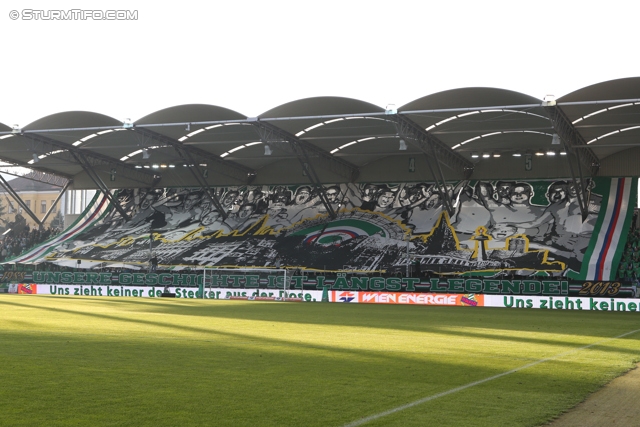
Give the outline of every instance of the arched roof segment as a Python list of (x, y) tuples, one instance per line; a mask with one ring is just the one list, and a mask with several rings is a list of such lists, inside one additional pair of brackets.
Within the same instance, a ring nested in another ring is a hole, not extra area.
[(558, 98), (558, 102), (563, 103), (585, 101), (610, 100), (634, 98), (640, 98), (640, 77), (630, 77), (597, 83), (577, 90)]
[[(317, 97), (297, 100), (272, 108), (254, 119), (227, 108), (205, 104), (188, 104), (166, 108), (147, 115), (130, 124), (102, 114), (83, 111), (64, 112), (43, 117), (24, 127), (23, 135), (0, 123), (0, 159), (22, 165), (30, 162), (34, 169), (75, 176), (84, 172), (69, 153), (64, 157), (55, 144), (44, 144), (28, 136), (35, 133), (70, 146), (89, 156), (102, 156), (113, 160), (113, 164), (145, 169), (156, 168), (164, 178), (160, 185), (195, 185), (189, 168), (178, 170), (186, 161), (175, 146), (175, 141), (195, 153), (193, 158), (210, 168), (210, 185), (238, 185), (242, 175), (255, 173), (255, 184), (308, 182), (301, 169), (300, 158), (282, 142), (291, 136), (313, 151), (309, 160), (319, 168), (330, 166), (319, 175), (328, 180), (346, 179), (330, 167), (340, 167), (341, 160), (358, 169), (361, 177), (375, 177), (382, 165), (407, 165), (413, 157), (419, 165), (425, 158), (423, 146), (401, 134), (397, 119), (405, 117), (454, 152), (477, 164), (478, 160), (471, 154), (490, 154), (491, 161), (502, 162), (499, 167), (507, 175), (520, 177), (537, 176), (539, 169), (523, 175), (521, 164), (511, 169), (511, 155), (527, 153), (560, 153), (562, 146), (552, 146), (553, 126), (548, 117), (549, 109), (542, 100), (519, 92), (496, 88), (474, 87), (449, 90), (421, 97), (398, 108), (398, 116), (386, 114), (384, 108), (360, 100), (342, 97)], [(606, 174), (621, 173), (614, 165), (622, 151), (640, 146), (640, 78), (634, 77), (595, 84), (561, 97), (555, 102), (604, 165), (601, 171)], [(384, 179), (432, 179), (428, 170), (412, 176), (405, 166), (401, 169), (385, 171)], [(539, 176), (568, 176), (569, 170), (555, 167), (543, 170)], [(98, 163), (99, 172), (107, 179), (113, 165)], [(275, 136), (263, 133), (268, 126), (283, 132)], [(228, 166), (235, 169), (236, 174), (228, 174), (218, 172)], [(490, 171), (492, 167), (483, 164), (477, 171)], [(541, 164), (546, 157), (535, 157), (537, 164)], [(450, 179), (460, 179), (454, 173)], [(609, 156), (612, 164), (607, 166)]]
[(263, 119), (274, 117), (295, 117), (308, 116), (331, 115), (339, 115), (356, 114), (368, 112), (379, 112), (384, 111), (381, 107), (357, 99), (342, 97), (313, 97), (298, 100), (286, 103), (262, 113), (259, 117)]
[[(386, 136), (391, 135), (397, 147), (395, 136), (397, 132), (392, 122), (385, 116), (383, 108), (357, 99), (338, 97), (317, 97), (298, 100), (277, 107), (262, 114), (259, 119), (279, 128), (298, 139), (303, 141), (324, 152), (326, 156), (332, 157), (348, 164), (350, 168), (357, 168), (385, 155), (390, 149), (391, 144), (381, 142)], [(293, 121), (290, 117), (297, 117)]]
[[(269, 122), (278, 127), (292, 134), (298, 135), (305, 130), (325, 122), (330, 121), (341, 115), (345, 116), (372, 113), (381, 113), (385, 111), (380, 107), (357, 99), (338, 97), (315, 97), (293, 101), (274, 108), (260, 115), (259, 119)], [(291, 117), (298, 117), (301, 119), (291, 120), (287, 120)], [(350, 127), (355, 126), (354, 122), (350, 122)]]
[(640, 77), (632, 77), (602, 82), (577, 90), (558, 99), (557, 103), (596, 155), (602, 159), (625, 150), (636, 148), (640, 139)]
[(187, 104), (167, 108), (157, 111), (141, 118), (134, 123), (135, 126), (140, 126), (177, 123), (186, 123), (189, 125), (159, 126), (154, 126), (151, 128), (155, 131), (175, 139), (185, 138), (190, 139), (190, 143), (195, 141), (192, 137), (197, 134), (196, 132), (211, 126), (210, 124), (197, 124), (200, 122), (223, 122), (244, 121), (247, 117), (235, 111), (222, 107), (204, 104)]
[(24, 131), (42, 131), (37, 133), (67, 144), (82, 145), (84, 139), (88, 137), (95, 137), (100, 130), (109, 127), (118, 127), (122, 126), (122, 122), (112, 117), (98, 113), (85, 111), (69, 111), (50, 115), (34, 121), (21, 129)]
[(185, 104), (162, 109), (147, 115), (135, 121), (135, 123), (140, 125), (158, 123), (185, 122), (196, 122), (220, 120), (242, 120), (247, 117), (233, 110), (218, 106), (206, 104)]
[(122, 122), (112, 117), (99, 113), (84, 111), (69, 111), (54, 114), (41, 118), (23, 127), (23, 130), (63, 129), (112, 126), (117, 126), (122, 124)]
[(470, 158), (472, 153), (481, 153), (485, 151), (499, 151), (511, 154), (521, 153), (527, 150), (536, 150), (552, 139), (548, 136), (554, 132), (539, 99), (517, 92), (503, 89), (480, 87), (471, 87), (444, 91), (423, 97), (401, 107), (397, 110), (458, 153)]
[(444, 109), (457, 109), (464, 108), (466, 109), (483, 108), (491, 106), (497, 106), (527, 104), (540, 104), (541, 100), (519, 92), (504, 89), (483, 87), (470, 87), (443, 91), (422, 97), (408, 103), (399, 108), (398, 111), (405, 112), (415, 110)]

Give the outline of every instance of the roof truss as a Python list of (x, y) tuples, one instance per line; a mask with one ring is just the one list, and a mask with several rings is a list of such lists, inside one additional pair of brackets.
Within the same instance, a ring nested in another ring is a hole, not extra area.
[(302, 155), (307, 162), (311, 159), (315, 160), (317, 165), (341, 176), (348, 182), (354, 182), (357, 178), (359, 174), (359, 170), (357, 166), (349, 162), (334, 156), (318, 147), (291, 134), (282, 129), (267, 122), (255, 118), (251, 121), (256, 128), (264, 142), (273, 145), (286, 152), (292, 153), (298, 156)]
[(222, 158), (205, 150), (193, 146), (187, 145), (180, 141), (147, 128), (143, 127), (133, 127), (132, 130), (142, 136), (174, 148), (185, 160), (190, 159), (189, 165), (195, 164), (194, 157), (212, 163), (216, 165), (216, 172), (218, 173), (237, 180), (239, 184), (250, 184), (256, 174), (254, 170), (234, 162)]
[(454, 209), (446, 183), (446, 179), (440, 164), (443, 164), (466, 179), (469, 179), (473, 171), (474, 165), (464, 157), (454, 151), (447, 145), (412, 121), (407, 117), (396, 114), (390, 114), (394, 119), (397, 125), (398, 136), (415, 142), (425, 155), (428, 166), (434, 179), (445, 208), (451, 217), (454, 213)]
[[(86, 165), (93, 170), (106, 167), (112, 172), (114, 171), (129, 179), (139, 182), (147, 186), (153, 186), (160, 177), (156, 174), (145, 170), (137, 169), (133, 166), (122, 161), (69, 144), (62, 142), (34, 132), (26, 131), (19, 136), (31, 142), (31, 150), (35, 153), (57, 153), (49, 155), (72, 164), (78, 164), (77, 157), (80, 154), (86, 161)], [(22, 163), (30, 168), (60, 175), (60, 173), (38, 167), (37, 164)]]
[(545, 105), (545, 109), (548, 113), (554, 129), (560, 138), (567, 153), (567, 158), (576, 192), (583, 221), (587, 219), (590, 192), (586, 177), (583, 171), (583, 166), (587, 170), (590, 176), (596, 176), (600, 166), (600, 161), (593, 151), (589, 148), (585, 140), (572, 123), (561, 108), (553, 102), (550, 102)]

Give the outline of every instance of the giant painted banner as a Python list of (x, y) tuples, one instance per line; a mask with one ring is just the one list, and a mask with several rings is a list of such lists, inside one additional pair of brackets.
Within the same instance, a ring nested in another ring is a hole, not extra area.
[[(588, 212), (583, 221), (575, 191), (567, 181), (537, 181), (459, 182), (441, 189), (428, 183), (374, 184), (343, 184), (326, 187), (326, 197), (337, 217), (332, 220), (315, 190), (308, 186), (276, 186), (217, 188), (215, 192), (226, 215), (225, 219), (214, 207), (201, 189), (120, 190), (116, 199), (130, 219), (126, 220), (103, 198), (99, 196), (81, 218), (61, 236), (11, 261), (21, 263), (48, 262), (64, 266), (88, 268), (115, 268), (148, 269), (151, 251), (156, 255), (160, 269), (179, 270), (208, 267), (271, 267), (280, 265), (303, 270), (403, 273), (410, 258), (423, 271), (456, 275), (491, 275), (508, 271), (521, 276), (534, 274), (585, 280), (613, 280), (629, 228), (637, 190), (637, 180), (630, 178), (597, 178), (589, 182), (590, 195)], [(443, 190), (454, 201), (455, 211), (450, 217), (442, 208)]]

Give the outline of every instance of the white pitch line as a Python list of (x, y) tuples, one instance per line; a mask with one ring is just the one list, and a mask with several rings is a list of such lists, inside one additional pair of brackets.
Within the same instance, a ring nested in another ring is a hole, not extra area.
[(640, 332), (640, 328), (635, 330), (628, 332), (612, 338), (609, 338), (581, 347), (547, 358), (542, 359), (505, 372), (451, 389), (447, 391), (423, 398), (395, 408), (354, 421), (343, 426), (344, 427), (355, 427), (410, 408), (472, 387), (488, 382), (533, 366), (563, 357), (579, 351), (587, 349), (606, 342), (622, 338), (635, 333)]

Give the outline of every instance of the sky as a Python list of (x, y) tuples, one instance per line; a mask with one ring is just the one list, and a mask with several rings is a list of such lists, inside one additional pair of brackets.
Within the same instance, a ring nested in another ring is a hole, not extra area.
[[(0, 34), (4, 47), (4, 63), (0, 72), (4, 84), (0, 104), (0, 123), (22, 127), (39, 118), (63, 111), (94, 111), (121, 120), (130, 119), (134, 121), (157, 110), (181, 104), (201, 103), (221, 106), (252, 117), (284, 103), (314, 96), (338, 96), (362, 100), (383, 107), (392, 103), (398, 107), (424, 96), (450, 89), (478, 86), (514, 90), (542, 99), (546, 94), (561, 96), (591, 84), (640, 74), (640, 57), (635, 46), (640, 3), (629, 1), (586, 2), (582, 1), (440, 1), (281, 1), (203, 2), (99, 1), (89, 2), (12, 0), (3, 2), (0, 11)], [(63, 20), (25, 19), (54, 10), (68, 11), (82, 7), (99, 11), (116, 10), (137, 12), (137, 20)]]

